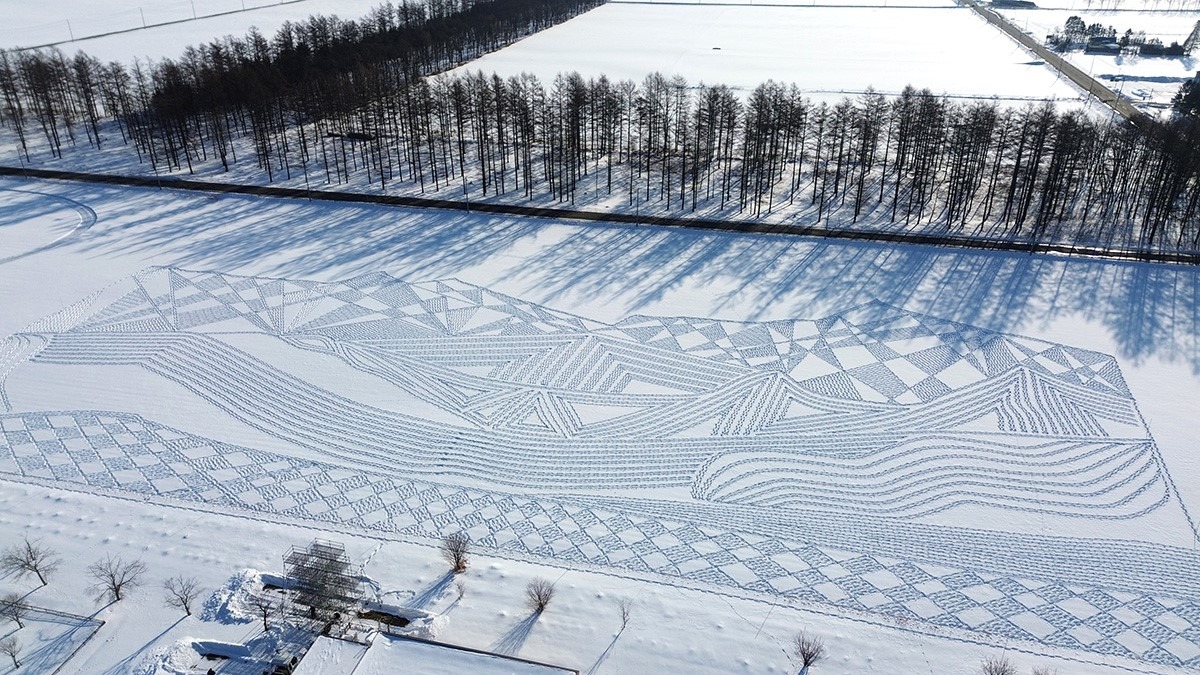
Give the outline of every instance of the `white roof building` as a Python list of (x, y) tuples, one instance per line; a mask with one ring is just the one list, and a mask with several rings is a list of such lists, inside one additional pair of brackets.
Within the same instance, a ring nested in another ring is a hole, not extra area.
[(474, 675), (577, 675), (578, 671), (502, 655), (405, 637), (376, 634), (370, 646), (324, 636), (320, 637), (293, 671), (293, 675), (398, 675), (408, 673), (423, 675), (460, 675), (465, 672)]

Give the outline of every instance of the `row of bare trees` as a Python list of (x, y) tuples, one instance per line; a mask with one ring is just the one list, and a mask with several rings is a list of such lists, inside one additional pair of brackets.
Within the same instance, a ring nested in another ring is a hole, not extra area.
[(101, 143), (98, 126), (101, 110), (117, 121), (123, 142), (134, 141), (141, 157), (155, 164), (176, 168), (213, 157), (228, 162), (234, 137), (253, 135), (260, 153), (273, 152), (286, 140), (272, 133), (277, 125), (302, 125), (304, 121), (348, 112), (356, 101), (340, 101), (341, 83), (346, 77), (365, 86), (381, 72), (406, 83), (447, 69), (563, 21), (600, 4), (598, 0), (436, 0), (411, 3), (406, 0), (400, 4), (384, 3), (358, 21), (316, 14), (301, 22), (286, 22), (270, 40), (253, 28), (242, 38), (227, 37), (196, 47), (188, 47), (180, 58), (151, 63), (136, 62), (131, 68), (119, 63), (104, 64), (82, 53), (69, 59), (56, 50), (40, 52), (0, 52), (0, 99), (3, 122), (15, 132), (21, 150), (28, 156), (29, 134), (41, 131), (53, 154), (79, 142), (78, 133), (97, 148)]
[[(638, 83), (564, 74), (547, 84), (530, 75), (428, 75), (589, 7), (592, 0), (551, 7), (546, 0), (493, 0), (469, 5), (386, 5), (359, 22), (320, 17), (287, 26), (270, 40), (256, 33), (188, 50), (182, 58), (129, 67), (53, 52), (0, 53), (0, 121), (13, 131), (26, 158), (35, 137), (58, 156), (67, 145), (98, 148), (118, 137), (158, 172), (195, 171), (197, 167), (254, 162), (268, 181), (304, 179), (306, 184), (364, 183), (445, 194), (449, 188), (470, 199), (503, 197), (577, 204), (618, 197), (631, 208), (652, 208), (661, 213), (754, 217), (800, 211), (831, 228), (857, 223), (919, 231), (1106, 246), (1200, 249), (1200, 124), (1190, 117), (1139, 126), (1043, 104), (1012, 108), (990, 101), (957, 101), (910, 88), (891, 98), (873, 92), (832, 103), (811, 101), (796, 87), (768, 81), (744, 96), (724, 86), (697, 84), (655, 73)], [(490, 23), (484, 19), (506, 7), (516, 14)]]
[[(141, 586), (144, 575), (149, 571), (141, 560), (126, 560), (118, 556), (108, 556), (88, 566), (87, 573), (93, 582), (89, 588), (101, 600), (119, 602), (132, 590)], [(28, 576), (35, 576), (42, 587), (48, 585), (50, 576), (60, 568), (62, 559), (54, 550), (38, 542), (25, 538), (21, 543), (13, 545), (0, 552), (0, 576), (21, 579)], [(164, 603), (191, 615), (194, 604), (200, 593), (198, 581), (190, 577), (177, 576), (163, 582)], [(25, 607), (19, 595), (9, 593), (0, 600), (0, 618), (6, 618), (22, 626)]]
[[(125, 598), (128, 593), (141, 585), (148, 568), (141, 560), (128, 560), (108, 555), (87, 567), (87, 574), (93, 580), (88, 590), (95, 593), (99, 599), (115, 603)], [(0, 576), (21, 579), (28, 576), (35, 576), (42, 586), (48, 585), (51, 577), (61, 566), (62, 559), (54, 550), (38, 542), (26, 538), (0, 552)], [(165, 605), (183, 610), (189, 615), (200, 592), (198, 583), (194, 578), (180, 576), (166, 580), (163, 585)], [(32, 607), (20, 593), (10, 592), (0, 597), (0, 619), (16, 623), (18, 630), (23, 629)], [(16, 635), (9, 635), (0, 640), (0, 653), (10, 658), (14, 668), (20, 668), (21, 642)]]

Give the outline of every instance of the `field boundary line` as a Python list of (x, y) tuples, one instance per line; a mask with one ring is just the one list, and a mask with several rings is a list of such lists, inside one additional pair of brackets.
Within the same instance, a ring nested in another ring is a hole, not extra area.
[(1070, 256), (1126, 262), (1149, 262), (1194, 265), (1200, 264), (1200, 252), (1149, 250), (986, 238), (960, 235), (840, 229), (813, 225), (793, 225), (740, 220), (725, 220), (596, 212), (583, 210), (403, 196), (381, 195), (287, 187), (236, 184), (173, 178), (129, 176), (68, 171), (0, 166), (0, 176), (72, 181), (116, 185), (284, 198), (450, 210), (554, 219), (580, 220), (615, 224), (660, 226), (739, 233), (787, 235), (866, 242), (919, 245), (977, 250)]
[(307, 0), (281, 0), (276, 3), (195, 16), (194, 17), (147, 24), (130, 28), (114, 30), (101, 33), (25, 47), (15, 47), (10, 50), (16, 52), (30, 51), (67, 44), (135, 32), (148, 29), (185, 23), (211, 18), (240, 14), (270, 7), (302, 3)]

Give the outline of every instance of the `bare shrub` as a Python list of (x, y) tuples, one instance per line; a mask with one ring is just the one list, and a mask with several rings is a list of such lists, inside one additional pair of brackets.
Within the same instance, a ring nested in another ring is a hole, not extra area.
[(5, 550), (0, 556), (0, 573), (21, 578), (29, 574), (35, 574), (44, 587), (47, 583), (47, 576), (58, 568), (61, 561), (55, 552), (37, 542), (33, 542), (26, 538), (22, 542)]
[(455, 574), (460, 574), (466, 571), (469, 565), (470, 543), (470, 537), (464, 532), (457, 532), (444, 537), (441, 544), (442, 557), (450, 564)]
[(19, 669), (21, 664), (18, 659), (21, 649), (20, 643), (13, 635), (0, 640), (0, 654), (3, 654), (11, 658), (15, 669)]
[(88, 589), (97, 594), (100, 599), (107, 597), (113, 602), (119, 602), (131, 591), (141, 585), (141, 579), (148, 570), (147, 566), (139, 560), (126, 561), (119, 557), (108, 556), (104, 559), (96, 562), (89, 566), (87, 572), (94, 582)]
[(1041, 666), (1033, 668), (1032, 675), (1057, 675), (1058, 671), (1044, 666)]
[(262, 620), (264, 632), (269, 631), (270, 627), (269, 622), (271, 618), (277, 611), (277, 606), (264, 594), (258, 594), (253, 596), (249, 600), (249, 604), (260, 616)]
[(457, 598), (461, 600), (465, 595), (467, 587), (466, 580), (460, 577), (455, 580), (455, 586), (457, 594)]
[(192, 613), (192, 605), (200, 593), (198, 580), (193, 577), (180, 576), (167, 579), (163, 584), (164, 595), (164, 601), (167, 606), (183, 610), (189, 617)]
[(802, 668), (808, 668), (824, 658), (826, 654), (826, 649), (820, 637), (803, 630), (794, 636), (792, 646), (793, 652), (800, 660)]
[(1001, 656), (997, 657), (990, 657), (985, 660), (981, 667), (982, 675), (1017, 675), (1017, 669), (1006, 656)]
[(0, 600), (0, 617), (14, 622), (18, 625), (18, 629), (24, 628), (23, 619), (26, 615), (28, 607), (20, 595), (16, 593), (7, 593)]
[(617, 603), (621, 621), (621, 630), (623, 630), (627, 627), (631, 614), (633, 606), (633, 601), (626, 597), (621, 597), (617, 599)]
[(535, 613), (539, 614), (544, 611), (553, 598), (555, 591), (555, 587), (553, 583), (541, 577), (532, 580), (526, 587), (526, 605)]

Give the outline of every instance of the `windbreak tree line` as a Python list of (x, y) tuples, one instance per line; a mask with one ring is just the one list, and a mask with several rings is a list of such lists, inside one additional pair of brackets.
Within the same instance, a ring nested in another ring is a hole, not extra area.
[(894, 98), (871, 92), (832, 104), (810, 100), (795, 86), (766, 81), (745, 97), (724, 86), (697, 84), (653, 73), (639, 83), (563, 74), (546, 84), (531, 75), (434, 74), (596, 4), (540, 0), (494, 0), (472, 4), (385, 5), (358, 22), (319, 17), (286, 26), (270, 40), (256, 33), (187, 50), (181, 59), (127, 67), (54, 52), (0, 53), (0, 111), (26, 153), (30, 138), (42, 135), (54, 154), (71, 144), (98, 147), (117, 135), (158, 171), (190, 171), (199, 163), (255, 162), (268, 180), (303, 178), (337, 184), (365, 180), (383, 189), (398, 183), (444, 194), (449, 187), (468, 199), (504, 197), (575, 204), (602, 199), (683, 215), (696, 212), (755, 218), (798, 209), (831, 226), (864, 220), (910, 230), (1098, 245), (1200, 249), (1200, 127), (1192, 116), (1136, 125), (1042, 104), (1012, 109), (991, 101), (955, 101), (910, 87)]
[(206, 159), (209, 152), (223, 159), (233, 151), (229, 144), (234, 137), (251, 133), (271, 136), (271, 126), (341, 116), (362, 101), (341, 99), (348, 79), (358, 90), (381, 77), (407, 84), (422, 76), (443, 71), (601, 5), (601, 0), (423, 0), (415, 3), (383, 4), (358, 21), (315, 15), (302, 22), (287, 22), (270, 40), (253, 28), (242, 38), (227, 37), (198, 47), (187, 47), (182, 57), (153, 63), (137, 62), (131, 68), (116, 62), (105, 64), (81, 52), (69, 59), (58, 51), (0, 51), (0, 121), (15, 130), (22, 151), (27, 151), (28, 133), (42, 131), (55, 154), (66, 144), (76, 144), (81, 130), (90, 144), (100, 144), (98, 124), (106, 115), (118, 121), (123, 142), (133, 141), (149, 161), (169, 166)]

